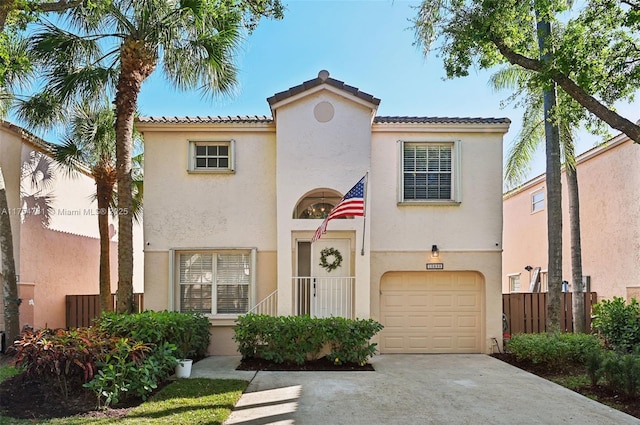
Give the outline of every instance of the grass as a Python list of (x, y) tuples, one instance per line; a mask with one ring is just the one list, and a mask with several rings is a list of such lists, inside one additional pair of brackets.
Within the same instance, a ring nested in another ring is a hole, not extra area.
[[(66, 418), (46, 420), (37, 422), (4, 417), (0, 417), (0, 425), (46, 424), (55, 425), (70, 425), (93, 424), (99, 425), (112, 424), (150, 424), (193, 425), (205, 424), (210, 425), (221, 424), (230, 414), (233, 407), (248, 384), (245, 380), (180, 379), (165, 387), (151, 398), (139, 406), (131, 410), (125, 418)], [(17, 369), (7, 366), (0, 366), (0, 379), (5, 379), (18, 373)]]

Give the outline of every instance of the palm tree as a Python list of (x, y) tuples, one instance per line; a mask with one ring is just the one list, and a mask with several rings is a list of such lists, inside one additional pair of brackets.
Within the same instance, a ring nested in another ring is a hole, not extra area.
[[(109, 211), (114, 211), (113, 206), (115, 198), (114, 188), (116, 184), (116, 174), (115, 153), (116, 149), (115, 134), (115, 113), (112, 107), (107, 102), (102, 106), (94, 106), (86, 102), (74, 105), (68, 130), (61, 144), (53, 148), (54, 159), (61, 165), (68, 175), (73, 176), (82, 171), (88, 171), (96, 183), (96, 196), (98, 211), (98, 222), (100, 241), (100, 262), (99, 281), (100, 307), (101, 311), (111, 311), (113, 307), (111, 296), (110, 255)], [(134, 214), (141, 209), (141, 202), (138, 200)], [(134, 141), (141, 141), (139, 133), (134, 133)], [(134, 193), (133, 199), (138, 199)], [(136, 193), (143, 193), (139, 189)], [(141, 186), (141, 174), (139, 181)]]
[(262, 16), (281, 18), (283, 10), (280, 0), (115, 0), (83, 4), (69, 11), (67, 15), (68, 31), (45, 22), (43, 30), (33, 36), (33, 52), (43, 66), (44, 90), (21, 106), (21, 116), (31, 123), (48, 124), (54, 119), (64, 119), (60, 114), (76, 97), (94, 98), (115, 84), (116, 175), (118, 196), (118, 287), (117, 310), (120, 314), (131, 312), (133, 307), (132, 184), (132, 153), (133, 127), (138, 99), (143, 83), (160, 65), (169, 82), (179, 89), (199, 88), (208, 95), (229, 94), (235, 88), (237, 72), (233, 59), (242, 35), (243, 23), (251, 30)]
[[(510, 66), (496, 73), (491, 77), (490, 82), (495, 89), (511, 89), (516, 91), (511, 100), (520, 95), (524, 96), (521, 106), (525, 106), (522, 128), (509, 152), (505, 169), (505, 181), (512, 186), (521, 182), (529, 169), (534, 153), (544, 139), (545, 129), (545, 120), (543, 104), (543, 99), (531, 78), (533, 76), (530, 72), (514, 66)], [(575, 332), (585, 332), (586, 326), (585, 320), (584, 299), (582, 292), (582, 268), (579, 203), (579, 191), (576, 165), (574, 151), (574, 128), (571, 124), (568, 112), (564, 118), (558, 121), (560, 138), (567, 181), (571, 241), (571, 258), (573, 298), (573, 319)], [(559, 97), (561, 106), (572, 103), (567, 96), (561, 91)], [(563, 110), (569, 110), (570, 106)]]

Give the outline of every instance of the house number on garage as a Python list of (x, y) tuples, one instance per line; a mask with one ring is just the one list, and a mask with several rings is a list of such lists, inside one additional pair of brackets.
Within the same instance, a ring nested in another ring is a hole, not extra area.
[(426, 269), (429, 270), (443, 270), (444, 268), (444, 267), (443, 263), (427, 263), (426, 265)]

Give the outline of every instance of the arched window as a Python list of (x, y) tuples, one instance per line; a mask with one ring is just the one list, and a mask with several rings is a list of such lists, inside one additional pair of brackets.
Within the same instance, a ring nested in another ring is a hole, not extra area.
[(333, 207), (339, 202), (342, 197), (340, 193), (334, 190), (325, 188), (323, 189), (315, 189), (309, 192), (299, 200), (294, 210), (293, 215), (294, 219), (325, 219)]

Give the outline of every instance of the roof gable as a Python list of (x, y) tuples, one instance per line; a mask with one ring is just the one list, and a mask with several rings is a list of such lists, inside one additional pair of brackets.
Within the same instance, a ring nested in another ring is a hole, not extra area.
[(292, 102), (296, 100), (319, 91), (325, 89), (361, 104), (368, 106), (374, 113), (381, 100), (356, 88), (357, 87), (350, 86), (341, 81), (331, 78), (327, 70), (321, 70), (318, 74), (317, 78), (310, 80), (281, 92), (275, 94), (266, 99), (275, 115), (275, 110), (281, 106)]

